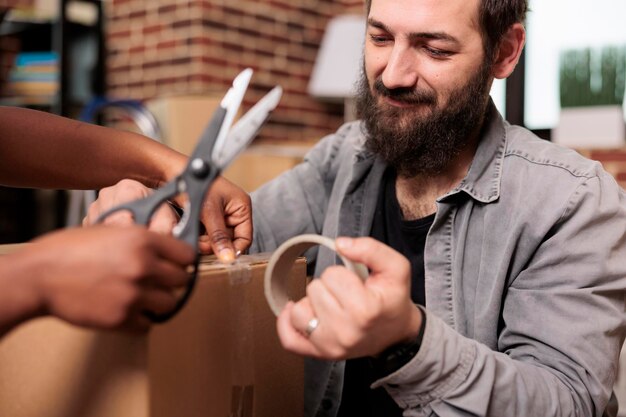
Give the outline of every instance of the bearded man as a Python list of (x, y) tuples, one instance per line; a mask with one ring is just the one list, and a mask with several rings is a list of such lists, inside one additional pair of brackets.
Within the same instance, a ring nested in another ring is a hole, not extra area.
[[(527, 7), (525, 0), (372, 0), (369, 4), (362, 79), (359, 84), (358, 108), (362, 121), (346, 125), (320, 143), (298, 167), (253, 194), (254, 228), (253, 250), (269, 250), (299, 232), (321, 233), (327, 236), (369, 236), (375, 239), (337, 239), (340, 254), (369, 266), (371, 277), (364, 283), (342, 266), (334, 266), (335, 255), (320, 248), (315, 260), (318, 279), (309, 285), (305, 299), (287, 306), (279, 318), (278, 330), (286, 349), (326, 361), (307, 362), (307, 415), (326, 416), (599, 416), (615, 413), (608, 403), (624, 334), (624, 294), (626, 271), (626, 197), (613, 180), (598, 164), (535, 137), (529, 131), (505, 123), (489, 99), (492, 79), (509, 77), (518, 61), (525, 39), (523, 24)], [(311, 334), (304, 333), (313, 318), (318, 325)]]
[(368, 4), (363, 77), (359, 87), (358, 109), (363, 120), (347, 124), (320, 142), (297, 167), (252, 194), (254, 233), (251, 251), (271, 251), (287, 239), (301, 233), (316, 233), (335, 238), (339, 253), (370, 268), (370, 277), (364, 282), (337, 262), (335, 254), (321, 248), (309, 258), (318, 276), (308, 287), (305, 299), (287, 305), (278, 318), (278, 333), (285, 348), (306, 357), (306, 416), (608, 416), (617, 413), (611, 392), (625, 330), (626, 244), (626, 195), (599, 164), (538, 138), (523, 128), (510, 125), (501, 118), (488, 96), (493, 79), (508, 77), (518, 62), (525, 40), (526, 0), (371, 0)]

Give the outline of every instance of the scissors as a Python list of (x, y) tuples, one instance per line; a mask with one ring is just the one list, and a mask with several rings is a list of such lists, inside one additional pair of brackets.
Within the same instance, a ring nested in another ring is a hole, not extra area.
[[(136, 224), (147, 225), (157, 209), (177, 195), (187, 194), (188, 198), (183, 209), (183, 214), (173, 230), (173, 235), (189, 244), (198, 252), (198, 240), (200, 232), (200, 215), (206, 193), (219, 174), (244, 149), (248, 146), (270, 114), (276, 107), (282, 95), (282, 87), (276, 86), (257, 103), (230, 129), (253, 73), (252, 69), (248, 68), (241, 72), (235, 79), (200, 137), (199, 141), (182, 173), (148, 196), (144, 198), (117, 206), (105, 212), (97, 219), (98, 224), (114, 213), (124, 211), (130, 212)], [(188, 285), (172, 311), (163, 314), (145, 313), (153, 322), (162, 323), (174, 316), (185, 304), (192, 292), (196, 282), (199, 257), (199, 253), (195, 260)]]

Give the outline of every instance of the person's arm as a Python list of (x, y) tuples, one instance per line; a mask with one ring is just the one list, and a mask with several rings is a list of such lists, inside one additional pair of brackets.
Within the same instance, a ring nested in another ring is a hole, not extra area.
[[(78, 189), (95, 189), (109, 187), (122, 181), (123, 196), (100, 203), (92, 210), (88, 223), (92, 223), (102, 211), (120, 203), (145, 196), (147, 187), (135, 194), (125, 192), (131, 179), (151, 188), (155, 188), (179, 174), (187, 163), (187, 157), (162, 144), (141, 135), (93, 125), (37, 111), (11, 107), (0, 107), (0, 124), (2, 131), (0, 142), (0, 184), (22, 187)], [(207, 232), (201, 239), (201, 246), (204, 251), (213, 250), (222, 260), (233, 260), (235, 251), (244, 251), (250, 245), (252, 232), (252, 217), (249, 197), (246, 193), (222, 178), (217, 178), (207, 196), (205, 204), (206, 209), (202, 219)], [(169, 232), (177, 220), (173, 214), (161, 209), (162, 214), (152, 226), (162, 232)]]
[(145, 328), (150, 323), (143, 313), (149, 311), (159, 314), (171, 311), (177, 300), (174, 290), (185, 285), (189, 277), (185, 268), (193, 262), (195, 254), (190, 246), (172, 237), (159, 235), (140, 227), (115, 227), (96, 226), (88, 228), (69, 229), (49, 234), (30, 243), (10, 254), (0, 256), (0, 337), (19, 323), (38, 316), (52, 315), (77, 325), (99, 328)]
[(155, 187), (176, 175), (185, 167), (187, 157), (155, 141), (141, 135), (85, 123), (39, 111), (13, 107), (0, 107), (0, 124), (2, 131), (0, 142), (0, 184), (19, 187), (78, 189), (96, 189), (112, 185), (125, 178), (134, 179), (149, 187)]

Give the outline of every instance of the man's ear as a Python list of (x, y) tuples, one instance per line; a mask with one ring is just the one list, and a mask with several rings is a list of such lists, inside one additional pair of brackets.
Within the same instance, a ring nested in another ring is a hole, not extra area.
[(525, 42), (525, 29), (521, 23), (514, 23), (507, 31), (504, 35), (499, 44), (495, 59), (492, 66), (492, 74), (495, 78), (500, 79), (508, 77), (514, 70), (520, 58)]

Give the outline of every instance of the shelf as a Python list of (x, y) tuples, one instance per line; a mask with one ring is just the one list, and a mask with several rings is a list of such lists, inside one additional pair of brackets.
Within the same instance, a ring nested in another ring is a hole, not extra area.
[(0, 105), (4, 106), (23, 107), (39, 107), (48, 108), (53, 106), (56, 102), (56, 96), (34, 96), (30, 97), (0, 97)]
[[(9, 35), (15, 47), (9, 51), (11, 60), (20, 52), (56, 52), (59, 60), (51, 66), (58, 75), (58, 90), (27, 91), (27, 95), (11, 95), (6, 89), (0, 97), (0, 106), (25, 107), (68, 117), (76, 117), (90, 97), (102, 95), (104, 91), (104, 71), (103, 0), (60, 0), (53, 2), (43, 0), (34, 2), (43, 6), (37, 14), (30, 11), (20, 13), (9, 12), (0, 23), (0, 35)], [(23, 241), (65, 225), (67, 202), (67, 193), (54, 191), (44, 199), (40, 191), (5, 188), (0, 187), (0, 204), (3, 199), (29, 197), (28, 202), (0, 205), (0, 219), (8, 219), (8, 223), (0, 222), (0, 239), (9, 238), (13, 241)], [(47, 12), (42, 9), (53, 9)]]

